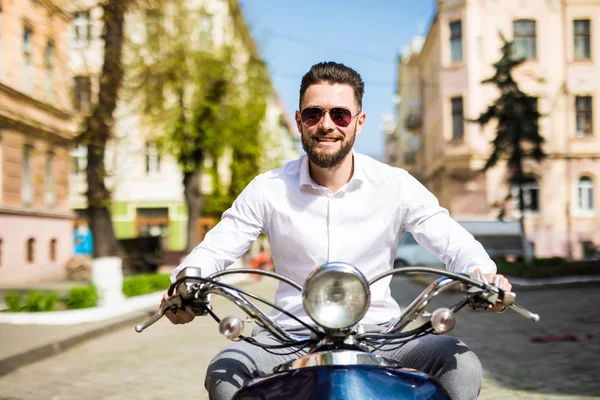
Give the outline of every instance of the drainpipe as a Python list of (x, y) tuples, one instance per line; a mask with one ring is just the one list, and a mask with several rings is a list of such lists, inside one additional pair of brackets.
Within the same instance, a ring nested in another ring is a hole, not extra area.
[(571, 180), (572, 162), (570, 152), (570, 144), (569, 119), (571, 116), (569, 104), (568, 73), (568, 34), (567, 36), (568, 23), (566, 9), (566, 0), (561, 0), (561, 11), (563, 22), (563, 46), (565, 54), (564, 55), (564, 75), (563, 90), (565, 98), (565, 103), (566, 107), (565, 114), (565, 128), (564, 132), (565, 136), (565, 151), (567, 196), (565, 215), (566, 215), (567, 258), (571, 261), (573, 257), (573, 252), (571, 238), (572, 226), (571, 203), (571, 197), (573, 193)]

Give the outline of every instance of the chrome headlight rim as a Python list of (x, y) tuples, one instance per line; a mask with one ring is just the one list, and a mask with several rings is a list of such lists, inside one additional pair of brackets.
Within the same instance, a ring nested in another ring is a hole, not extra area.
[[(367, 279), (357, 268), (350, 264), (342, 262), (332, 262), (321, 265), (312, 271), (307, 278), (303, 286), (302, 295), (302, 300), (304, 309), (309, 317), (318, 325), (328, 330), (344, 330), (350, 328), (358, 323), (366, 314), (370, 305), (370, 287)], [(311, 287), (318, 279), (324, 275), (332, 272), (346, 274), (346, 278), (353, 279), (362, 286), (364, 295), (362, 309), (354, 319), (342, 325), (333, 326), (320, 318), (312, 311), (311, 299), (307, 298), (311, 291)]]

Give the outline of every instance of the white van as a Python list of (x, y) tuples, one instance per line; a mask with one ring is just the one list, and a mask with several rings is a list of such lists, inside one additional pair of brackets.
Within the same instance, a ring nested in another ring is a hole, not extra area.
[[(478, 220), (458, 220), (458, 222), (479, 241), (492, 259), (503, 258), (509, 256), (519, 257), (523, 256), (522, 237), (520, 225), (520, 221)], [(397, 268), (405, 266), (443, 266), (443, 263), (434, 255), (416, 242), (412, 235), (408, 232), (404, 232), (400, 240), (399, 247), (394, 262), (394, 267)]]

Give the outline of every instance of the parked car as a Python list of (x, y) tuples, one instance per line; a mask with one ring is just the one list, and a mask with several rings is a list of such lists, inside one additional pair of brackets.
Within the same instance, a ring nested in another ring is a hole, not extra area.
[[(499, 259), (509, 257), (523, 257), (522, 236), (519, 221), (477, 220), (459, 220), (458, 222), (478, 240), (483, 246), (492, 259)], [(443, 266), (443, 262), (439, 260), (436, 256), (417, 243), (410, 232), (404, 232), (400, 240), (399, 246), (394, 263), (395, 268), (406, 266)]]

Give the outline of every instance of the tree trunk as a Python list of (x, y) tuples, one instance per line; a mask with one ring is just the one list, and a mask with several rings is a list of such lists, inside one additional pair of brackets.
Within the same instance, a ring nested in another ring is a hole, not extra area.
[(109, 207), (110, 203), (110, 193), (104, 183), (105, 172), (104, 157), (104, 147), (97, 147), (92, 144), (88, 144), (87, 178), (88, 188), (87, 192), (88, 210), (88, 217), (94, 242), (93, 251), (94, 258), (118, 256), (118, 247), (112, 224), (112, 220)]
[(111, 136), (118, 93), (122, 83), (123, 71), (121, 56), (122, 56), (124, 19), (129, 0), (108, 0), (103, 4), (104, 44), (104, 61), (100, 78), (98, 101), (94, 106), (91, 115), (85, 120), (85, 130), (81, 137), (88, 147), (88, 161), (86, 170), (88, 189), (87, 188), (88, 216), (94, 243), (93, 257), (97, 258), (118, 256), (118, 247), (112, 225), (110, 210), (110, 193), (107, 189), (104, 182), (106, 174), (104, 159), (106, 145)]
[(200, 217), (203, 204), (203, 198), (200, 189), (201, 163), (193, 172), (188, 172), (184, 173), (183, 183), (184, 187), (184, 195), (187, 208), (188, 217), (187, 228), (187, 236), (186, 253), (188, 253), (197, 245), (199, 240), (198, 236), (197, 223)]
[(525, 209), (524, 196), (523, 192), (522, 183), (519, 183), (518, 194), (519, 199), (520, 221), (520, 226), (522, 238), (522, 245), (524, 257), (525, 264), (530, 264), (533, 258), (533, 255), (530, 250), (529, 242), (527, 238), (525, 227)]

